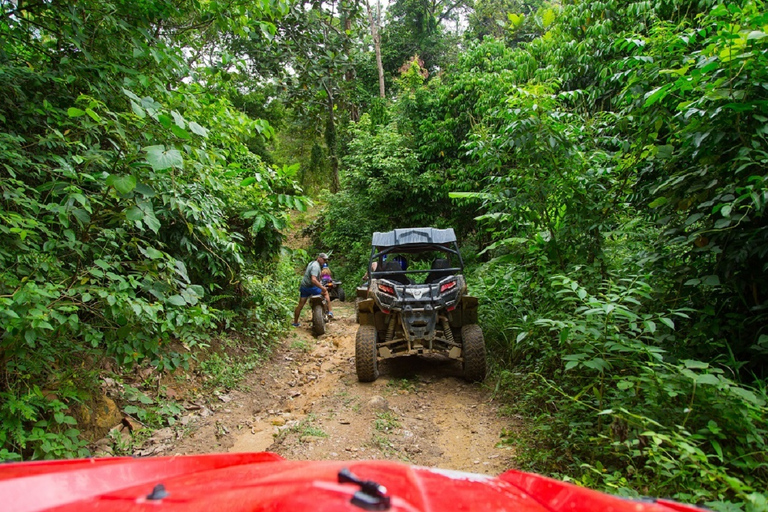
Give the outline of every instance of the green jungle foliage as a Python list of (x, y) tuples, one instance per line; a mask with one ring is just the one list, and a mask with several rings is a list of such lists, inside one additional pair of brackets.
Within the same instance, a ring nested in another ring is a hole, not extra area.
[(279, 287), (262, 284), (274, 276), (288, 209), (305, 207), (293, 180), (296, 168), (268, 166), (248, 148), (273, 132), (269, 124), (236, 110), (226, 96), (207, 89), (217, 78), (217, 68), (196, 61), (214, 35), (223, 30), (241, 34), (274, 30), (271, 4), (151, 1), (112, 1), (2, 3), (0, 26), (0, 248), (0, 459), (63, 457), (85, 453), (69, 409), (85, 399), (99, 361), (107, 357), (120, 365), (149, 364), (166, 371), (185, 365), (191, 351), (205, 344), (214, 331), (247, 321), (254, 331), (274, 332), (287, 314), (287, 307), (274, 305), (280, 295)]
[[(72, 457), (85, 449), (71, 413), (104, 357), (122, 365), (149, 364), (163, 370), (183, 367), (190, 351), (207, 344), (215, 330), (248, 327), (255, 349), (264, 349), (288, 318), (296, 280), (288, 255), (278, 258), (288, 209), (306, 209), (297, 178), (328, 204), (311, 228), (315, 249), (333, 250), (334, 275), (350, 287), (363, 275), (371, 232), (418, 225), (455, 228), (461, 239), (473, 292), (479, 296), (496, 392), (531, 420), (532, 429), (502, 442), (515, 443), (526, 467), (618, 494), (667, 496), (721, 510), (768, 510), (767, 308), (768, 12), (764, 0), (522, 1), (435, 3), (395, 1), (381, 34), (388, 99), (370, 98), (378, 83), (364, 8), (348, 1), (327, 3), (169, 0), (2, 3), (0, 26), (0, 311), (0, 458)], [(457, 8), (470, 13), (462, 47), (443, 22), (456, 19)], [(150, 411), (138, 395), (131, 407), (161, 421), (174, 407), (164, 402)], [(243, 367), (234, 367), (213, 386), (232, 386)], [(221, 355), (200, 366), (203, 372), (232, 365)]]
[(768, 193), (768, 11), (763, 1), (728, 2), (675, 0), (624, 2), (609, 0), (598, 2), (562, 2), (509, 14), (504, 34), (469, 46), (445, 72), (422, 82), (412, 68), (401, 75), (395, 97), (383, 112), (363, 116), (351, 130), (342, 177), (343, 190), (328, 206), (318, 238), (344, 256), (351, 276), (362, 272), (371, 231), (420, 225), (455, 226), (469, 253), (478, 244), (482, 261), (473, 262), (470, 283), (483, 304), (482, 320), (492, 360), (496, 390), (532, 418), (533, 427), (518, 440), (526, 467), (627, 496), (669, 496), (721, 510), (768, 510), (768, 412), (766, 386), (768, 375), (766, 202)]

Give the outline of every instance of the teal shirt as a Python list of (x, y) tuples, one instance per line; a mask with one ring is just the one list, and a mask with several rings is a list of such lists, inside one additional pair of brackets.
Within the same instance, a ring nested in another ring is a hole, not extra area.
[(310, 288), (316, 286), (312, 281), (311, 277), (312, 275), (316, 276), (319, 281), (321, 273), (321, 265), (317, 260), (313, 260), (307, 267), (304, 275), (301, 282), (300, 286), (304, 288)]

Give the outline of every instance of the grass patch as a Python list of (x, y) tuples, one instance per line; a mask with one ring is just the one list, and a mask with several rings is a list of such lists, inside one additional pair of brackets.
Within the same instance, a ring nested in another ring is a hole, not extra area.
[(380, 450), (385, 457), (389, 459), (396, 459), (405, 462), (410, 463), (412, 462), (406, 453), (399, 451), (389, 439), (386, 435), (374, 432), (369, 443), (370, 447)]
[(149, 428), (142, 428), (135, 431), (128, 436), (124, 436), (116, 430), (110, 431), (108, 435), (112, 442), (112, 449), (115, 456), (132, 456), (135, 450), (142, 446), (152, 435), (153, 430)]
[(293, 350), (299, 350), (305, 352), (311, 351), (312, 347), (309, 341), (303, 338), (294, 335), (294, 339), (291, 340), (290, 347)]
[(208, 353), (207, 357), (200, 362), (197, 369), (204, 379), (204, 387), (209, 390), (222, 389), (232, 389), (239, 388), (241, 382), (247, 374), (259, 366), (266, 358), (267, 353), (262, 348), (244, 347), (231, 339), (224, 340), (220, 347)]
[(328, 434), (318, 427), (313, 424), (316, 418), (313, 414), (309, 414), (302, 420), (298, 424), (287, 429), (282, 432), (288, 432), (297, 434), (300, 439), (310, 436), (315, 437), (327, 438)]
[(417, 382), (406, 378), (400, 379), (392, 379), (388, 381), (387, 386), (393, 393), (400, 391), (405, 391), (411, 393), (416, 392), (417, 388)]
[(377, 413), (374, 422), (374, 429), (380, 432), (390, 432), (400, 427), (400, 425), (395, 414), (390, 411), (385, 411), (387, 412)]

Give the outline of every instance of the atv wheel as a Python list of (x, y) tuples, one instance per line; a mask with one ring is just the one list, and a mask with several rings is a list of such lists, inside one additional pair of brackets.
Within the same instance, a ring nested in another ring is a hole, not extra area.
[(343, 288), (339, 287), (337, 292), (338, 298), (339, 301), (344, 302), (345, 302), (345, 293)]
[(317, 304), (313, 306), (312, 313), (312, 331), (315, 336), (319, 336), (325, 334), (325, 324), (324, 313), (322, 304)]
[(372, 382), (376, 380), (378, 376), (377, 353), (377, 332), (375, 326), (369, 325), (360, 325), (357, 332), (356, 338), (355, 355), (356, 373), (360, 382)]
[(482, 331), (479, 325), (475, 324), (470, 324), (462, 327), (461, 331), (461, 335), (463, 347), (463, 367), (464, 377), (467, 381), (474, 382), (479, 382), (485, 379), (486, 371), (486, 360), (484, 339)]

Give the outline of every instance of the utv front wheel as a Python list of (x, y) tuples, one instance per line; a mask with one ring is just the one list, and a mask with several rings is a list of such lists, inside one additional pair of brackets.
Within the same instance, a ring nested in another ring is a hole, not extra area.
[(360, 382), (372, 382), (376, 380), (378, 376), (377, 353), (377, 339), (378, 335), (375, 326), (371, 325), (360, 325), (356, 336), (355, 355), (356, 373)]
[(482, 331), (479, 325), (474, 324), (462, 326), (461, 333), (463, 348), (463, 367), (464, 377), (467, 381), (474, 382), (479, 382), (485, 379), (486, 371), (486, 359), (484, 339)]
[(317, 304), (313, 306), (312, 313), (312, 331), (315, 336), (319, 336), (325, 334), (325, 324), (323, 306), (322, 304)]
[(345, 297), (346, 299), (345, 293), (343, 288), (339, 287), (337, 293), (339, 302), (345, 302)]

